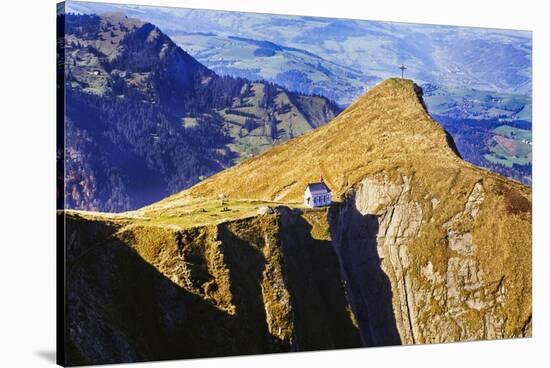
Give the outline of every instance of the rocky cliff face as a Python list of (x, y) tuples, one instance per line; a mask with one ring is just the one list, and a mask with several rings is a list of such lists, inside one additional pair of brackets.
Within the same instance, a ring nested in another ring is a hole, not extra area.
[[(432, 343), (531, 336), (531, 188), (470, 165), (458, 157), (445, 131), (428, 117), (418, 88), (408, 80), (390, 80), (374, 88), (329, 124), (216, 175), (186, 191), (134, 212), (113, 215), (73, 212), (62, 214), (67, 217), (68, 363), (98, 363), (371, 346)], [(324, 209), (305, 209), (297, 202), (304, 181), (317, 180), (311, 166), (318, 165), (335, 195), (335, 203)], [(226, 204), (214, 199), (221, 191), (228, 197)]]
[[(68, 364), (82, 364), (218, 356), (358, 347), (462, 341), (531, 336), (531, 297), (530, 248), (521, 245), (530, 234), (519, 232), (496, 244), (486, 243), (487, 228), (497, 232), (506, 230), (482, 218), (495, 209), (489, 192), (494, 189), (482, 182), (475, 182), (462, 199), (462, 206), (448, 219), (437, 212), (445, 208), (444, 199), (415, 191), (410, 177), (404, 176), (395, 182), (383, 175), (365, 179), (347, 192), (343, 202), (326, 209), (308, 210), (282, 207), (245, 219), (191, 228), (155, 225), (129, 218), (93, 219), (72, 214), (67, 217)], [(504, 209), (516, 213), (518, 229), (527, 219), (524, 207), (505, 198), (511, 194), (502, 192)]]
[[(489, 185), (482, 182), (473, 183), (460, 201), (463, 205), (448, 219), (440, 215), (443, 206), (442, 199), (412, 187), (410, 177), (404, 176), (395, 182), (383, 176), (367, 178), (347, 194), (346, 200), (331, 213), (331, 228), (333, 243), (341, 263), (350, 301), (357, 316), (363, 340), (368, 345), (434, 343), (531, 336), (531, 303), (530, 246), (520, 246), (531, 237), (527, 226), (520, 227), (526, 232), (514, 233), (491, 248), (485, 231), (499, 232), (503, 230), (486, 219), (499, 209), (488, 197)], [(512, 226), (530, 219), (520, 215)], [(525, 209), (507, 209), (525, 215)], [(492, 265), (498, 261), (503, 267), (498, 269)]]
[(282, 208), (275, 212), (238, 221), (188, 229), (139, 224), (125, 220), (99, 221), (72, 215), (66, 218), (67, 230), (67, 361), (69, 365), (233, 355), (357, 347), (362, 345), (354, 317), (345, 295), (337, 259), (328, 236), (327, 210), (303, 212)]

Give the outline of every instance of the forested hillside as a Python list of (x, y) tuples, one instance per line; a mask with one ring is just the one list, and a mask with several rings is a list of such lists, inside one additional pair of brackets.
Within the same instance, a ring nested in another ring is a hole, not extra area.
[(279, 86), (266, 82), (219, 76), (201, 64), (174, 43), (155, 26), (120, 14), (80, 15), (67, 14), (58, 17), (58, 26), (64, 39), (59, 55), (64, 55), (65, 120), (65, 149), (63, 153), (65, 162), (65, 198), (58, 197), (60, 207), (101, 211), (124, 211), (142, 206), (190, 186), (210, 175), (281, 142), (302, 134), (330, 120), (340, 112), (339, 108), (326, 98), (292, 93)]

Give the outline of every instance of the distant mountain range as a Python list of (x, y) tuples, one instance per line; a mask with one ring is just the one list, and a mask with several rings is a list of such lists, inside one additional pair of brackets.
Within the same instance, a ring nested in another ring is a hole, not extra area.
[[(472, 89), (497, 93), (529, 95), (531, 91), (531, 33), (522, 31), (372, 21), (232, 12), (90, 3), (69, 2), (68, 11), (95, 13), (118, 11), (154, 23), (203, 63), (214, 69), (231, 68), (231, 73), (257, 72), (262, 79), (277, 81), (277, 75), (287, 69), (299, 71), (312, 77), (310, 83), (322, 85), (322, 79), (317, 80), (314, 76), (339, 77), (332, 80), (332, 87), (370, 80), (369, 87), (386, 78), (399, 74), (398, 66), (403, 63), (408, 67), (406, 74), (420, 84), (429, 83), (447, 87)], [(342, 104), (351, 102), (363, 92), (361, 88), (354, 93), (344, 94), (335, 99)], [(300, 69), (304, 66), (291, 67), (297, 56), (316, 71)]]
[(65, 162), (65, 193), (59, 197), (67, 208), (115, 212), (138, 208), (186, 188), (217, 172), (280, 142), (302, 134), (329, 121), (340, 112), (340, 108), (325, 97), (305, 95), (291, 92), (278, 85), (262, 81), (252, 82), (246, 79), (220, 76), (200, 63), (174, 43), (154, 25), (116, 13), (100, 15), (59, 15), (58, 24), (64, 27), (64, 71), (66, 114), (64, 156)]
[[(127, 5), (69, 2), (66, 9), (74, 12), (95, 13), (118, 11), (156, 24), (179, 45), (199, 61), (218, 74), (276, 83), (291, 91), (318, 94), (334, 100), (343, 108), (383, 79), (401, 74), (397, 66), (406, 64), (405, 76), (413, 79), (424, 88), (424, 100), (429, 110), (452, 134), (462, 155), (469, 161), (525, 183), (531, 183), (531, 89), (531, 66), (532, 40), (530, 32), (522, 31), (327, 18), (136, 6)], [(500, 125), (521, 130), (518, 135), (501, 135)], [(528, 140), (515, 138), (529, 135)]]

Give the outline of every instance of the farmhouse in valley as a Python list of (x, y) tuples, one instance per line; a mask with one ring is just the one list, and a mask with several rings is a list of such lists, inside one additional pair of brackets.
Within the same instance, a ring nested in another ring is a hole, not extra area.
[(304, 194), (304, 204), (309, 207), (315, 207), (330, 206), (332, 199), (332, 193), (321, 177), (320, 182), (314, 183), (309, 183), (306, 188)]

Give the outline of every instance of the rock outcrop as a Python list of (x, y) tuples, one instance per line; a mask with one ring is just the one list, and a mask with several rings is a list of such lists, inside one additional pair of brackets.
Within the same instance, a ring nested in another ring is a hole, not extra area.
[[(300, 203), (304, 186), (322, 175), (333, 192), (336, 203), (330, 211), (330, 234), (340, 262), (350, 301), (354, 309), (365, 345), (378, 345), (454, 341), (525, 336), (530, 334), (531, 308), (531, 192), (530, 188), (469, 164), (461, 159), (451, 138), (429, 115), (422, 98), (422, 90), (411, 81), (391, 78), (370, 90), (329, 124), (216, 175), (190, 189), (142, 210), (143, 215), (212, 196), (221, 188), (232, 198), (253, 198)], [(249, 185), (240, 185), (241, 180)]]
[(411, 178), (404, 176), (396, 183), (383, 176), (367, 178), (347, 194), (347, 198), (331, 215), (331, 228), (333, 243), (339, 258), (351, 303), (357, 316), (364, 342), (368, 345), (431, 343), (531, 336), (531, 319), (530, 248), (529, 243), (518, 252), (511, 251), (521, 239), (528, 240), (528, 233), (504, 240), (488, 255), (493, 259), (503, 258), (508, 264), (502, 269), (490, 268), (484, 238), (492, 235), (482, 233), (475, 226), (498, 210), (485, 202), (486, 194), (482, 181), (474, 183), (460, 210), (441, 225), (437, 224), (441, 219), (437, 208), (442, 200), (423, 193), (412, 193)]
[(66, 218), (67, 242), (67, 364), (72, 365), (218, 356), (357, 347), (362, 346), (357, 325), (346, 298), (337, 258), (330, 243), (326, 210), (299, 212), (280, 207), (276, 212), (242, 220), (190, 229), (118, 221), (106, 222), (70, 215)]
[[(116, 217), (69, 212), (67, 216), (67, 280), (68, 300), (67, 343), (70, 363), (99, 363), (372, 346), (431, 343), (531, 336), (531, 189), (462, 161), (445, 131), (430, 118), (421, 100), (421, 91), (410, 81), (393, 79), (374, 88), (327, 125), (215, 175), (192, 188), (145, 208)], [(318, 180), (317, 166), (334, 194), (335, 203), (324, 209), (304, 209), (300, 202), (305, 182)], [(224, 204), (218, 198), (223, 192)]]

